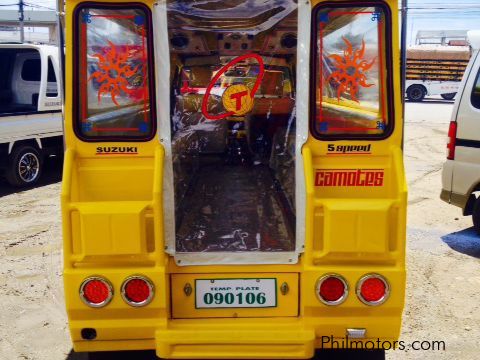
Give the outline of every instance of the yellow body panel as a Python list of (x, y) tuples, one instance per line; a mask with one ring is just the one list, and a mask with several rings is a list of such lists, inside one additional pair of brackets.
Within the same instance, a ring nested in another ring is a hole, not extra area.
[[(65, 139), (67, 145), (62, 187), (62, 207), (64, 250), (64, 276), (66, 304), (72, 340), (76, 351), (93, 351), (155, 349), (161, 358), (273, 358), (286, 359), (311, 357), (316, 347), (320, 347), (322, 336), (345, 337), (347, 328), (366, 328), (366, 341), (370, 339), (395, 340), (399, 336), (405, 293), (405, 241), (407, 194), (402, 151), (402, 114), (398, 29), (397, 0), (386, 1), (392, 12), (392, 41), (395, 130), (387, 140), (371, 141), (371, 155), (333, 157), (327, 154), (328, 141), (319, 141), (309, 136), (302, 150), (305, 178), (306, 208), (304, 252), (296, 265), (229, 265), (179, 266), (165, 252), (163, 213), (174, 209), (163, 209), (164, 148), (157, 134), (151, 141), (134, 143), (138, 150), (138, 155), (95, 157), (95, 149), (100, 144), (83, 142), (75, 136), (72, 125), (73, 49), (73, 11), (79, 0), (66, 0), (66, 65)], [(216, 309), (203, 316), (204, 310), (195, 309), (192, 297), (185, 299), (184, 284), (202, 278), (259, 278), (277, 276), (277, 285), (288, 282), (290, 291), (284, 298), (277, 287), (280, 306), (274, 309), (243, 309), (236, 311)], [(315, 186), (317, 173), (324, 169), (383, 169), (385, 186), (378, 188), (340, 188)], [(389, 299), (381, 306), (370, 307), (362, 303), (355, 295), (356, 282), (364, 275), (373, 272), (381, 274), (388, 280), (391, 290)], [(127, 305), (119, 295), (121, 285), (125, 278), (137, 274), (146, 275), (155, 284), (155, 297), (147, 307), (136, 308)], [(83, 279), (95, 275), (103, 276), (112, 283), (114, 290), (112, 302), (104, 308), (90, 308), (80, 300), (79, 289)], [(326, 306), (317, 299), (315, 288), (318, 278), (329, 273), (340, 273), (350, 286), (347, 301), (338, 306)], [(82, 339), (81, 332), (84, 328), (96, 328), (97, 338), (91, 341)], [(335, 145), (350, 145), (359, 141), (335, 141)], [(144, 1), (152, 9), (154, 1)], [(125, 146), (119, 142), (107, 146)], [(322, 1), (314, 0), (312, 6)]]

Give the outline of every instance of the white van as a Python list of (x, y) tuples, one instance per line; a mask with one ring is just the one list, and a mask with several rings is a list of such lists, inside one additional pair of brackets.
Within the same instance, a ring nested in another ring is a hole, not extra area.
[(447, 160), (443, 165), (441, 199), (451, 204), (462, 208), (464, 216), (472, 215), (474, 226), (477, 232), (480, 233), (480, 54), (480, 30), (478, 31), (470, 31), (468, 35), (473, 52), (470, 62), (465, 72), (455, 104), (448, 134), (449, 140), (447, 146)]
[(63, 154), (63, 138), (61, 108), (61, 91), (58, 80), (61, 75), (58, 60), (58, 48), (51, 46), (27, 44), (0, 44), (0, 174), (4, 175), (8, 182), (15, 186), (21, 186), (32, 185), (37, 182), (42, 172), (43, 159), (47, 156)]

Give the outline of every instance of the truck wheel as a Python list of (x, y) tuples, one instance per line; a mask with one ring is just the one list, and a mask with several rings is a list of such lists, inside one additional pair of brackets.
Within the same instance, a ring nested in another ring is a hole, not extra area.
[(445, 94), (441, 94), (441, 97), (446, 100), (453, 100), (455, 98), (456, 94), (457, 93), (449, 93)]
[(476, 199), (476, 200), (473, 207), (472, 218), (474, 226), (474, 228), (479, 235), (480, 233), (480, 197)]
[(30, 186), (35, 184), (38, 180), (41, 174), (43, 167), (43, 160), (39, 151), (34, 147), (27, 145), (22, 145), (15, 148), (10, 155), (7, 169), (5, 175), (8, 182), (12, 185), (18, 187)]
[(420, 85), (411, 85), (407, 90), (407, 98), (411, 101), (416, 102), (420, 102), (424, 99), (426, 95), (426, 91), (424, 87)]

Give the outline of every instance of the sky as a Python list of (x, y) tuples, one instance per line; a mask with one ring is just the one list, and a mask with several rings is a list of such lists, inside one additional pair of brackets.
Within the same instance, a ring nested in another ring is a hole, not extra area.
[[(422, 30), (465, 30), (480, 29), (480, 0), (409, 0), (408, 5), (410, 9), (408, 19), (408, 33), (407, 44), (414, 44), (417, 31)], [(438, 9), (424, 10), (417, 10), (418, 7), (429, 7), (433, 8), (438, 7), (444, 7), (449, 9), (436, 10)]]
[[(407, 44), (414, 44), (417, 31), (422, 30), (461, 30), (480, 29), (480, 0), (408, 0), (409, 10)], [(56, 8), (56, 0), (24, 0), (25, 2), (37, 5), (38, 7), (43, 7)], [(0, 5), (5, 4), (13, 4), (18, 2), (18, 0), (0, 0)], [(16, 9), (16, 6), (1, 6), (0, 9)], [(432, 8), (428, 10), (415, 9), (416, 8)], [(433, 9), (442, 7), (447, 9)]]

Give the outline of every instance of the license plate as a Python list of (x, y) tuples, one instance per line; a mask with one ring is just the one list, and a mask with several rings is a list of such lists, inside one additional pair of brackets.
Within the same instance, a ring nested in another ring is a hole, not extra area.
[(264, 308), (277, 306), (277, 292), (276, 279), (262, 279), (195, 279), (195, 292), (196, 308)]

